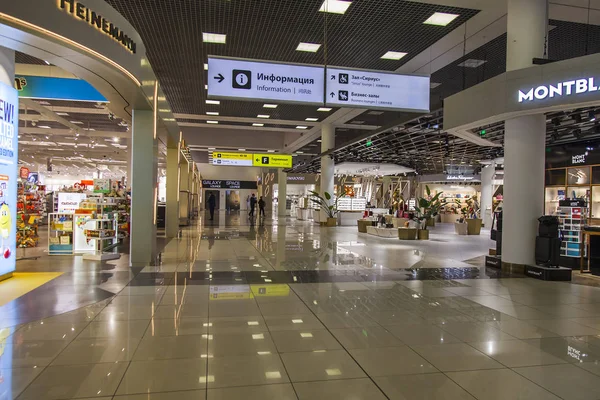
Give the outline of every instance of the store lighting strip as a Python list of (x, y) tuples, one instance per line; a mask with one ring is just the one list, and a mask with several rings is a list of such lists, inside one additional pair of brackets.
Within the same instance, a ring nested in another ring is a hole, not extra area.
[(41, 27), (3, 13), (0, 13), (0, 20), (3, 19), (8, 21), (13, 24), (26, 28), (51, 37), (84, 51), (98, 58), (116, 68), (130, 78), (139, 87), (141, 87), (141, 83), (135, 76), (122, 66), (114, 61), (98, 52), (70, 39)]

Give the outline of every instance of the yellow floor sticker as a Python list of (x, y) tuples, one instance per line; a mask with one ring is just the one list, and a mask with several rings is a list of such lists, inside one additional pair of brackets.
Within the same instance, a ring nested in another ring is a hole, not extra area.
[(30, 272), (26, 273), (22, 272), (15, 272), (12, 277), (0, 282), (0, 307), (19, 297), (62, 275), (62, 272)]

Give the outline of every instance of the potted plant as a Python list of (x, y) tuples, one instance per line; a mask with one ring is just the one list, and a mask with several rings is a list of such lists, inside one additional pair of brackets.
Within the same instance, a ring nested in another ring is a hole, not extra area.
[(333, 204), (330, 204), (332, 197), (330, 193), (326, 192), (325, 191), (322, 197), (317, 191), (311, 191), (311, 197), (310, 199), (314, 204), (319, 206), (319, 208), (324, 210), (327, 216), (327, 221), (321, 224), (329, 227), (333, 227), (337, 225), (337, 219), (336, 217), (338, 213), (337, 204), (339, 197), (335, 200)]
[(475, 196), (467, 200), (468, 211), (465, 219), (467, 224), (468, 234), (471, 235), (479, 235), (481, 231), (482, 224), (482, 220), (478, 217), (479, 207), (479, 203), (476, 196)]
[(418, 199), (417, 217), (416, 218), (420, 224), (420, 228), (418, 232), (418, 238), (421, 240), (429, 240), (429, 231), (427, 231), (427, 226), (434, 226), (434, 224), (430, 224), (428, 221), (432, 220), (438, 215), (439, 211), (444, 204), (441, 202), (440, 197), (443, 192), (439, 192), (432, 197), (430, 189), (426, 184), (426, 191), (427, 197), (421, 198)]

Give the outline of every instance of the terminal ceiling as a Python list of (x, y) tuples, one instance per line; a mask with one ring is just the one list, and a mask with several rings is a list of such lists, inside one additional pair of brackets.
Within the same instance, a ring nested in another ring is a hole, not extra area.
[[(205, 87), (209, 78), (204, 68), (208, 55), (214, 55), (313, 64), (324, 64), (391, 71), (398, 70), (451, 34), (467, 34), (467, 27), (499, 4), (478, 0), (419, 0), (415, 1), (381, 0), (354, 0), (344, 15), (318, 12), (323, 0), (274, 0), (252, 1), (230, 0), (178, 0), (166, 2), (139, 0), (106, 0), (131, 22), (143, 39), (150, 62), (162, 86), (168, 101), (190, 144), (195, 136), (215, 136), (227, 129), (243, 129), (250, 137), (259, 138), (265, 131), (278, 131), (283, 135), (302, 141), (301, 135), (312, 139), (292, 149), (299, 155), (294, 158), (296, 171), (315, 171), (319, 169), (320, 142), (308, 134), (339, 111), (317, 112), (317, 107), (279, 104), (276, 109), (264, 109), (263, 102), (221, 101), (219, 105), (206, 104), (207, 94)], [(504, 72), (506, 59), (506, 33), (488, 37), (482, 45), (468, 51), (465, 45), (460, 57), (431, 73), (431, 113), (425, 116), (407, 113), (369, 110), (355, 113), (336, 127), (336, 160), (341, 161), (359, 158), (364, 161), (383, 161), (400, 163), (426, 173), (441, 172), (450, 168), (477, 168), (478, 160), (502, 156), (502, 147), (482, 147), (443, 133), (442, 100), (448, 96)], [(550, 21), (549, 58), (557, 61), (600, 51), (600, 27), (585, 23), (590, 11), (580, 7), (576, 18), (557, 15)], [(422, 24), (434, 11), (460, 15), (446, 27)], [(227, 34), (226, 44), (202, 43), (202, 32)], [(489, 128), (487, 140), (503, 145), (503, 124)], [(295, 51), (300, 42), (321, 43), (316, 53)], [(384, 60), (380, 57), (389, 50), (407, 52), (401, 60)], [(579, 140), (565, 127), (559, 141)], [(304, 121), (309, 131), (298, 132), (295, 127)], [(549, 142), (557, 142), (555, 132), (549, 130)], [(507, 13), (500, 7), (496, 12), (499, 20)], [(207, 125), (207, 119), (220, 121), (217, 126)], [(368, 137), (373, 138), (373, 146), (364, 146)], [(574, 0), (563, 0), (561, 4), (576, 5)], [(258, 114), (269, 114), (269, 119), (257, 119)], [(559, 116), (569, 123), (569, 114)], [(307, 118), (317, 118), (317, 121), (305, 122)], [(233, 143), (229, 148), (236, 150), (237, 145)]]

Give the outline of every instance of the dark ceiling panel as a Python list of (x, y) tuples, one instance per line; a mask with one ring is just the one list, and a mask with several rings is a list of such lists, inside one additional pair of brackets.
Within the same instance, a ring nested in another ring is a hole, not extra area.
[(44, 65), (48, 65), (42, 60), (37, 58), (21, 52), (17, 51), (15, 53), (15, 62), (18, 63), (23, 64)]
[[(134, 0), (105, 0), (130, 21), (144, 41), (150, 62), (175, 113), (203, 114), (215, 108), (205, 104), (207, 74), (203, 67), (209, 55), (215, 55), (311, 64), (323, 64), (392, 71), (396, 69), (476, 14), (477, 10), (394, 0), (355, 0), (344, 16), (318, 12), (323, 0), (262, 0), (258, 1), (190, 0), (162, 1)], [(235, 116), (256, 116), (263, 104), (247, 102), (224, 102), (220, 106), (220, 115)], [(315, 116), (315, 106), (283, 106), (273, 114), (278, 118), (296, 120)], [(422, 23), (436, 11), (457, 14), (458, 18), (445, 27), (426, 25)], [(315, 53), (295, 51), (299, 42), (324, 43), (325, 29), (327, 29), (327, 47), (323, 46)], [(227, 44), (207, 44), (202, 42), (202, 32), (227, 34)], [(407, 56), (398, 61), (380, 59), (388, 50), (406, 52)]]

